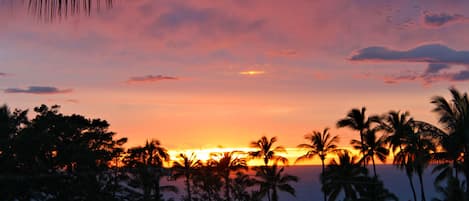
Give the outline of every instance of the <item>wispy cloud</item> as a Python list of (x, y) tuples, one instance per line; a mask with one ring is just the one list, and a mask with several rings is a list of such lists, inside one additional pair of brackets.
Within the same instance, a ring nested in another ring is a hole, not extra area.
[(144, 83), (150, 83), (157, 82), (165, 80), (177, 80), (180, 78), (170, 76), (158, 75), (145, 75), (147, 76), (142, 76), (132, 77), (128, 80), (125, 82), (129, 84)]
[(5, 73), (0, 72), (0, 77), (7, 76), (7, 74)]
[(296, 50), (292, 49), (284, 49), (282, 50), (272, 51), (266, 52), (266, 55), (270, 56), (281, 57), (288, 57), (295, 56), (299, 53)]
[(423, 18), (423, 23), (429, 27), (435, 27), (433, 28), (441, 27), (448, 24), (460, 22), (467, 21), (468, 18), (467, 18), (462, 15), (458, 14), (438, 13), (424, 13)]
[(19, 88), (8, 88), (3, 91), (6, 93), (16, 93), (35, 94), (41, 95), (54, 94), (67, 93), (72, 92), (72, 89), (59, 89), (55, 87), (43, 86), (31, 86), (25, 89)]

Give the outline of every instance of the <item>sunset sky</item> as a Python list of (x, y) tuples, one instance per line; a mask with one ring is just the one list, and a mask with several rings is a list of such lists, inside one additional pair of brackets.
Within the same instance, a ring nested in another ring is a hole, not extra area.
[(414, 118), (436, 123), (436, 117), (431, 111), (430, 98), (435, 95), (448, 95), (448, 87), (455, 86), (462, 91), (469, 91), (469, 2), (461, 0), (407, 1), (370, 0), (262, 1), (238, 0), (228, 1), (196, 0), (127, 0), (116, 3), (112, 9), (50, 22), (43, 22), (29, 15), (25, 7), (0, 6), (0, 101), (14, 108), (32, 108), (43, 103), (62, 105), (61, 111), (67, 114), (78, 113), (94, 118), (101, 118), (110, 122), (112, 131), (129, 138), (128, 146), (143, 144), (146, 139), (158, 139), (170, 150), (199, 149), (222, 147), (247, 147), (249, 143), (263, 135), (279, 137), (279, 146), (292, 147), (304, 142), (303, 135), (311, 131), (330, 127), (332, 135), (340, 135), (342, 146), (348, 146), (350, 139), (359, 137), (352, 130), (335, 128), (336, 122), (352, 108), (366, 106), (369, 114), (381, 114), (391, 110), (409, 110)]

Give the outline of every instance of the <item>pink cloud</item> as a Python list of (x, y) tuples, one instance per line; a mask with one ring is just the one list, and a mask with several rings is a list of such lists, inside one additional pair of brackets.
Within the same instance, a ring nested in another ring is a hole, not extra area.
[(160, 75), (146, 75), (148, 76), (143, 76), (133, 77), (126, 81), (126, 83), (130, 84), (145, 83), (150, 83), (159, 82), (165, 80), (177, 80), (180, 78), (175, 77)]

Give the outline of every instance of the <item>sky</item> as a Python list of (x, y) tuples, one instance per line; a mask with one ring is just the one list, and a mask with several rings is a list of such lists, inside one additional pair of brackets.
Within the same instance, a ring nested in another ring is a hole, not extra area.
[(118, 136), (130, 138), (126, 146), (142, 145), (147, 139), (158, 139), (170, 150), (247, 147), (251, 141), (259, 139), (262, 135), (279, 137), (278, 145), (293, 147), (305, 141), (302, 136), (314, 130), (320, 131), (329, 126), (331, 134), (340, 136), (342, 146), (348, 146), (351, 139), (359, 137), (356, 133), (348, 129), (338, 129), (334, 124), (353, 108), (366, 107), (368, 114), (383, 114), (391, 110), (409, 111), (414, 118), (437, 124), (436, 115), (432, 113), (431, 97), (438, 95), (449, 97), (448, 88), (453, 86), (468, 92), (469, 66), (469, 2), (461, 0), (392, 1), (382, 0), (294, 0), (290, 1), (246, 0), (217, 1), (205, 0), (160, 0), (117, 1), (112, 9), (48, 22), (32, 17), (24, 6), (8, 6), (5, 0), (0, 0), (0, 103), (5, 103), (14, 108), (30, 109), (41, 104), (59, 104), (64, 114), (79, 113), (91, 118), (106, 119)]

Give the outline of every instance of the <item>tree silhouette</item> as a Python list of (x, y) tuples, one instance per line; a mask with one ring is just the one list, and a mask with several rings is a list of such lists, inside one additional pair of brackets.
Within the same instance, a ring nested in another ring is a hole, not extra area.
[(248, 189), (251, 188), (256, 185), (256, 181), (253, 179), (248, 175), (243, 172), (239, 171), (240, 172), (236, 172), (236, 176), (233, 180), (232, 184), (233, 194), (233, 200), (236, 201), (261, 201), (261, 199), (258, 191), (248, 192)]
[(213, 165), (217, 173), (224, 181), (225, 191), (225, 195), (226, 201), (231, 201), (231, 196), (230, 198), (231, 191), (230, 189), (231, 185), (231, 181), (230, 176), (232, 172), (235, 172), (239, 170), (247, 170), (247, 164), (245, 159), (238, 156), (237, 155), (241, 152), (237, 151), (233, 151), (231, 152), (215, 153), (215, 157), (217, 154), (220, 158), (217, 160), (213, 159), (209, 162)]
[[(361, 153), (365, 153), (364, 140), (364, 134), (365, 136), (367, 130), (369, 130), (372, 123), (375, 122), (379, 122), (379, 117), (375, 116), (366, 117), (366, 109), (367, 108), (363, 107), (361, 109), (355, 108), (348, 112), (345, 118), (342, 119), (337, 122), (337, 127), (341, 128), (343, 127), (347, 127), (353, 130), (359, 131), (360, 138), (360, 142), (362, 147), (362, 149)], [(366, 167), (366, 161), (363, 161), (363, 166)]]
[(389, 153), (389, 151), (386, 147), (387, 145), (386, 140), (384, 136), (382, 136), (378, 138), (376, 135), (377, 129), (370, 129), (366, 131), (364, 135), (363, 142), (361, 142), (357, 140), (352, 140), (351, 143), (355, 149), (357, 149), (364, 152), (362, 153), (363, 157), (361, 160), (364, 160), (366, 164), (367, 162), (371, 160), (372, 161), (374, 176), (377, 177), (376, 169), (375, 158), (376, 157), (382, 162), (384, 163)]
[(435, 190), (441, 194), (442, 194), (442, 199), (437, 198), (433, 198), (432, 201), (461, 201), (466, 200), (464, 189), (464, 185), (460, 182), (458, 178), (454, 177), (450, 177), (447, 181), (447, 185), (445, 187), (438, 185)]
[(1, 0), (4, 1), (10, 1), (10, 4), (21, 3), (19, 4), (24, 4), (30, 14), (37, 19), (47, 22), (51, 22), (57, 19), (61, 19), (76, 15), (84, 14), (90, 16), (94, 12), (100, 12), (103, 8), (108, 9), (113, 7), (113, 3), (116, 0), (25, 0), (21, 1), (13, 0)]
[(269, 201), (278, 201), (278, 191), (283, 191), (295, 196), (295, 189), (289, 183), (298, 181), (298, 177), (288, 174), (284, 174), (284, 167), (280, 167), (276, 164), (275, 164), (271, 166), (265, 166), (255, 167), (254, 170), (256, 170), (256, 183), (260, 185), (260, 192), (263, 196), (267, 195)]
[[(297, 147), (307, 150), (306, 154), (301, 156), (296, 160), (299, 161), (308, 159), (312, 159), (316, 156), (319, 156), (322, 166), (322, 171), (321, 175), (323, 175), (325, 171), (325, 161), (327, 154), (331, 153), (336, 151), (337, 146), (336, 144), (339, 140), (338, 136), (331, 136), (328, 128), (325, 128), (322, 133), (314, 130), (311, 134), (306, 134), (305, 138), (308, 142), (308, 144), (301, 144)], [(327, 197), (324, 191), (324, 200), (327, 201)]]
[[(447, 100), (441, 96), (437, 96), (433, 97), (431, 103), (435, 105), (434, 112), (438, 114), (439, 118), (439, 122), (443, 125), (449, 136), (451, 136), (453, 143), (451, 147), (457, 152), (461, 151), (463, 158), (463, 163), (465, 178), (466, 181), (469, 181), (469, 100), (466, 93), (462, 94), (458, 90), (454, 88), (450, 88), (451, 100)], [(466, 187), (466, 198), (469, 198), (469, 188)]]
[(414, 201), (417, 201), (417, 197), (415, 189), (413, 182), (413, 177), (414, 169), (412, 165), (412, 156), (405, 152), (400, 152), (403, 150), (403, 146), (406, 142), (406, 138), (414, 134), (414, 122), (413, 118), (411, 118), (409, 113), (407, 112), (402, 113), (398, 111), (390, 111), (385, 117), (381, 123), (380, 127), (388, 132), (390, 135), (388, 136), (386, 141), (389, 142), (390, 149), (393, 151), (394, 157), (393, 164), (399, 168), (405, 170), (413, 195)]
[(176, 191), (174, 187), (170, 186), (161, 186), (160, 181), (164, 174), (164, 170), (163, 166), (165, 161), (166, 163), (170, 159), (166, 149), (162, 147), (160, 142), (157, 140), (153, 140), (151, 141), (147, 141), (143, 147), (135, 147), (129, 149), (127, 155), (124, 160), (124, 163), (130, 168), (134, 176), (131, 180), (131, 185), (137, 187), (141, 187), (143, 191), (143, 200), (148, 201), (152, 199), (156, 201), (161, 201), (162, 197), (161, 190), (167, 190)]
[(284, 153), (286, 152), (285, 148), (281, 146), (273, 147), (273, 143), (277, 142), (277, 138), (273, 137), (269, 140), (266, 136), (262, 136), (258, 141), (255, 141), (251, 142), (250, 147), (257, 149), (257, 151), (248, 152), (250, 153), (248, 154), (254, 158), (261, 158), (263, 161), (265, 166), (268, 166), (271, 160), (275, 160), (275, 164), (278, 160), (284, 164), (288, 163), (288, 162), (287, 158), (280, 156), (277, 155), (278, 152), (282, 152)]
[(213, 161), (208, 161), (205, 165), (198, 169), (197, 174), (195, 174), (193, 179), (194, 191), (194, 195), (193, 199), (197, 201), (221, 201), (222, 199), (220, 195), (220, 190), (223, 186), (223, 182), (221, 177), (217, 173), (215, 169), (215, 164), (213, 164)]
[(185, 178), (185, 182), (184, 180), (186, 186), (187, 194), (188, 201), (192, 201), (191, 186), (191, 181), (193, 177), (196, 172), (201, 166), (202, 164), (200, 160), (196, 159), (196, 155), (192, 154), (188, 156), (184, 154), (180, 154), (179, 156), (180, 160), (178, 161), (174, 161), (172, 169), (174, 172), (172, 176), (176, 179), (183, 177)]
[(358, 196), (358, 192), (363, 191), (363, 189), (361, 189), (367, 181), (367, 169), (362, 166), (357, 160), (357, 157), (351, 157), (348, 151), (342, 150), (344, 151), (338, 152), (338, 162), (334, 158), (327, 167), (322, 179), (322, 189), (328, 196), (328, 201), (335, 201), (340, 193), (343, 191), (345, 195), (345, 200), (357, 200)]

